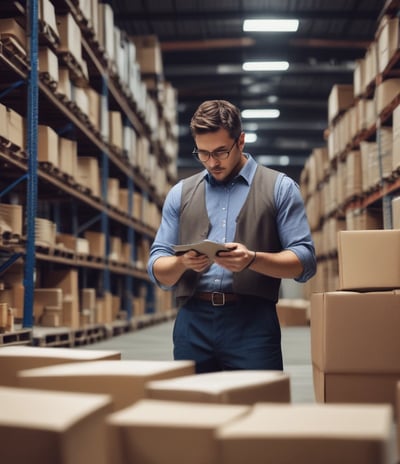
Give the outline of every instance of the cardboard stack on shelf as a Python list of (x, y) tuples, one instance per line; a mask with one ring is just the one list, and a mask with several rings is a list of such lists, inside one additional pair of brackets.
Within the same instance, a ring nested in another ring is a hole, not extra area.
[[(307, 287), (309, 297), (314, 290), (335, 291), (338, 287), (338, 267), (336, 254), (330, 245), (330, 252), (324, 245), (333, 241), (329, 238), (335, 227), (327, 223), (337, 220), (336, 230), (373, 230), (399, 226), (388, 219), (395, 216), (393, 205), (390, 211), (384, 208), (382, 198), (386, 189), (392, 189), (390, 193), (394, 201), (400, 190), (397, 186), (399, 161), (398, 150), (400, 80), (389, 74), (388, 67), (395, 65), (394, 60), (398, 60), (399, 43), (398, 38), (399, 17), (383, 16), (378, 25), (375, 38), (367, 48), (364, 58), (357, 60), (353, 76), (353, 84), (336, 84), (331, 90), (328, 102), (328, 118), (327, 145), (329, 161), (328, 167), (312, 153), (306, 163), (301, 178), (303, 199), (305, 199), (307, 212), (317, 248), (319, 261), (317, 275)], [(325, 176), (315, 190), (315, 182), (310, 182), (316, 170), (315, 163), (325, 167)]]

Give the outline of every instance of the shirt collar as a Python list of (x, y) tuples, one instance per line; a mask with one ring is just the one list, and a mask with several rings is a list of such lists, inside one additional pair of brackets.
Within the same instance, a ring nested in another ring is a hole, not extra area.
[[(235, 177), (233, 180), (234, 182), (243, 179), (249, 186), (253, 179), (255, 172), (257, 168), (257, 163), (253, 157), (249, 153), (244, 153), (244, 156), (249, 160), (245, 164), (241, 170)], [(204, 170), (204, 176), (205, 180), (212, 185), (216, 185), (221, 183), (215, 181), (215, 179), (209, 174), (207, 170)]]

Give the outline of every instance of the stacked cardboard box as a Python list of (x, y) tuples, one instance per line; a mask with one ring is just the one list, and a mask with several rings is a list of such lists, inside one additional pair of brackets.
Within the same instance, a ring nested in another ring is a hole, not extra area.
[(400, 321), (400, 267), (398, 258), (400, 251), (400, 231), (392, 230), (343, 231), (339, 233), (339, 291), (315, 293), (311, 300), (311, 340), (315, 395), (317, 400), (322, 402), (379, 403), (389, 403), (395, 406), (395, 386), (400, 376), (398, 353), (400, 348), (397, 328)]

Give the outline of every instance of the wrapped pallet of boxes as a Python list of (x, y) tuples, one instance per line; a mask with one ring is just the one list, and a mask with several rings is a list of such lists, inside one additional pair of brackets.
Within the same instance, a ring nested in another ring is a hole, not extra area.
[(388, 403), (395, 407), (396, 384), (400, 376), (399, 354), (400, 350), (400, 338), (397, 333), (400, 322), (400, 291), (393, 290), (384, 292), (352, 292), (338, 291), (313, 294), (311, 298), (311, 350), (315, 397), (318, 402), (335, 403)]

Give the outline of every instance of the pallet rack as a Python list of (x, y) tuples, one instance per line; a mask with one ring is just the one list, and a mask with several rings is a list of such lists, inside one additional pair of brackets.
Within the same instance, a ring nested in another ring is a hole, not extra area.
[[(53, 0), (56, 14), (71, 14), (79, 25), (82, 33), (82, 53), (88, 67), (90, 84), (101, 96), (100, 129), (95, 128), (87, 116), (61, 93), (57, 92), (55, 84), (47, 74), (38, 72), (38, 46), (43, 43), (57, 51), (57, 41), (49, 30), (38, 21), (38, 0), (30, 0), (25, 7), (18, 2), (6, 2), (3, 8), (16, 16), (29, 32), (29, 60), (15, 51), (16, 43), (0, 36), (0, 66), (7, 76), (7, 88), (0, 93), (0, 101), (26, 116), (26, 150), (0, 138), (0, 163), (2, 170), (6, 169), (11, 182), (0, 193), (0, 200), (15, 191), (26, 200), (26, 227), (24, 236), (13, 241), (4, 236), (0, 244), (3, 255), (0, 272), (5, 272), (20, 258), (24, 258), (24, 300), (22, 330), (32, 329), (34, 325), (33, 309), (36, 266), (47, 266), (49, 270), (63, 266), (79, 270), (80, 284), (95, 286), (100, 296), (116, 290), (121, 298), (121, 310), (125, 312), (129, 324), (121, 323), (112, 330), (112, 334), (143, 325), (143, 321), (132, 322), (133, 293), (142, 287), (146, 288), (146, 314), (155, 314), (156, 306), (154, 290), (144, 268), (136, 265), (137, 239), (151, 240), (155, 234), (155, 228), (133, 214), (132, 194), (138, 190), (161, 210), (163, 198), (142, 171), (129, 162), (126, 154), (108, 142), (108, 109), (116, 109), (124, 115), (124, 123), (134, 129), (140, 137), (147, 138), (160, 168), (170, 161), (154, 138), (146, 118), (132, 95), (128, 95), (117, 74), (75, 2), (71, 0)], [(101, 174), (100, 198), (48, 162), (38, 162), (38, 124), (50, 126), (60, 135), (66, 135), (76, 141), (82, 153), (88, 152), (98, 158)], [(94, 257), (55, 247), (42, 246), (35, 241), (35, 217), (43, 211), (53, 219), (59, 231), (65, 228), (67, 221), (71, 234), (78, 236), (85, 230), (93, 227), (105, 236), (104, 257)], [(122, 210), (107, 202), (107, 180), (111, 175), (119, 178), (129, 193), (128, 211)], [(118, 233), (132, 250), (131, 262), (123, 263), (109, 259), (111, 233)], [(79, 65), (68, 53), (58, 53), (58, 62), (66, 67), (75, 83), (88, 85)], [(71, 337), (83, 344), (92, 337), (78, 335), (76, 329)], [(22, 184), (26, 182), (26, 192), (22, 194)], [(94, 332), (100, 333), (102, 329), (94, 327)], [(22, 101), (28, 103), (23, 109)]]

